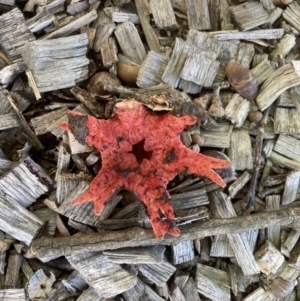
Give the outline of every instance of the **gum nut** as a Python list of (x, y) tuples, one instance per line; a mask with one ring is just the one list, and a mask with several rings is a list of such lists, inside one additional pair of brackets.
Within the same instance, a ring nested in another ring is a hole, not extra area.
[(233, 62), (229, 62), (226, 67), (225, 72), (225, 74), (230, 84), (231, 84), (231, 88), (241, 95), (242, 97), (247, 99), (250, 100), (254, 99), (257, 95), (258, 89), (258, 84), (257, 79), (253, 73), (248, 69), (237, 63)]
[(98, 72), (93, 75), (88, 84), (87, 89), (88, 92), (95, 95), (103, 95), (114, 94), (105, 90), (102, 88), (106, 85), (115, 86), (121, 86), (121, 83), (119, 79), (115, 78), (113, 78), (109, 72)]
[(117, 74), (119, 78), (120, 79), (127, 84), (131, 85), (135, 85), (137, 80), (138, 75), (140, 68), (136, 66), (130, 65), (123, 62), (118, 62), (117, 65)]

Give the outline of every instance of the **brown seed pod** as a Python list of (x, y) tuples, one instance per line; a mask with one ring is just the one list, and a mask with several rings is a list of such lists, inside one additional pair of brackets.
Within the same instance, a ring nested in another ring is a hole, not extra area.
[(251, 111), (248, 113), (248, 117), (249, 121), (257, 123), (261, 121), (263, 117), (263, 114), (259, 111)]
[(279, 299), (279, 298), (283, 298), (292, 292), (295, 286), (295, 281), (293, 280), (286, 280), (280, 277), (277, 277), (279, 278), (274, 279), (272, 287), (272, 293), (274, 296), (275, 297)]
[(225, 74), (228, 80), (231, 85), (231, 88), (237, 92), (243, 97), (249, 100), (250, 100), (254, 99), (257, 95), (258, 89), (258, 83), (256, 78), (254, 74), (248, 69), (237, 63), (233, 62), (229, 62), (226, 67), (225, 72)]
[(109, 72), (98, 72), (93, 75), (88, 84), (87, 89), (88, 92), (94, 95), (109, 95), (114, 94), (103, 89), (104, 85), (119, 86), (121, 86), (121, 82), (116, 78), (113, 78)]
[(209, 109), (208, 110), (208, 114), (213, 117), (217, 117), (220, 118), (224, 116), (225, 115), (225, 111), (222, 104), (221, 100), (219, 96), (215, 95), (212, 100), (212, 103)]
[(136, 83), (139, 71), (140, 68), (136, 66), (130, 65), (120, 61), (117, 64), (117, 74), (119, 78), (127, 84), (130, 85), (135, 85)]

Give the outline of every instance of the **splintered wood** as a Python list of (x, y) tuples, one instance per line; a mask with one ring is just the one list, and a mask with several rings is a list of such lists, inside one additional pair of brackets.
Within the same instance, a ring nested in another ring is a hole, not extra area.
[[(205, 300), (262, 301), (300, 301), (300, 63), (299, 57), (300, 1), (284, 0), (108, 0), (102, 1), (28, 0), (24, 1), (0, 0), (0, 301), (46, 300), (101, 301), (197, 301)], [(125, 115), (123, 106), (130, 98), (158, 120), (168, 114), (182, 120), (190, 120), (186, 129), (178, 128), (175, 132), (191, 158), (195, 152), (205, 155), (201, 167), (214, 181), (188, 173), (189, 168), (183, 165), (181, 175), (174, 169), (174, 179), (169, 182), (165, 191), (146, 208), (141, 191), (126, 191), (122, 185), (112, 184), (129, 176), (142, 187), (150, 187), (144, 194), (151, 195), (162, 188), (155, 181), (161, 163), (164, 170), (172, 170), (172, 161), (179, 161), (173, 148), (166, 158), (159, 158), (151, 174), (142, 171), (144, 166), (152, 167), (156, 153), (151, 143), (158, 140), (160, 149), (171, 144), (171, 138), (160, 139), (160, 134), (175, 131), (176, 123), (152, 124), (147, 117), (140, 121), (139, 114)], [(112, 149), (110, 144), (117, 145), (107, 157), (114, 158), (102, 181), (95, 182), (96, 176), (104, 170), (105, 162), (104, 149)], [(230, 167), (206, 171), (206, 160), (219, 161), (214, 158), (230, 161)], [(160, 220), (160, 228), (169, 227), (162, 239), (157, 239), (152, 228)], [(105, 197), (103, 211), (97, 216), (92, 200)], [(150, 138), (137, 142), (136, 133), (147, 129), (151, 123)], [(95, 143), (104, 132), (108, 143), (95, 147)], [(134, 143), (120, 135), (122, 131), (132, 134)], [(103, 128), (118, 120), (117, 126), (108, 132)], [(215, 177), (224, 182), (225, 188), (219, 186)], [(95, 193), (89, 193), (89, 188), (96, 183)], [(87, 195), (87, 202), (81, 203), (80, 196)], [(167, 209), (166, 203), (174, 212), (174, 218)], [(131, 163), (123, 169), (128, 157)], [(153, 210), (157, 216), (153, 221)]]

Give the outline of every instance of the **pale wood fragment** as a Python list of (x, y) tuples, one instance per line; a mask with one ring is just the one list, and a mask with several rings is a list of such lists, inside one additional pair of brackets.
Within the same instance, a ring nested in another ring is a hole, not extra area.
[[(21, 241), (25, 243), (26, 245), (30, 245), (31, 241), (35, 238), (40, 231), (44, 223), (37, 217), (33, 214), (27, 210), (15, 200), (8, 196), (0, 196), (0, 212), (1, 216), (0, 223), (0, 229), (7, 233), (16, 239)], [(24, 223), (27, 227), (23, 227)]]
[(243, 301), (275, 301), (276, 299), (270, 291), (266, 292), (263, 288), (259, 287), (245, 298), (244, 297)]
[[(280, 226), (272, 226), (274, 227), (269, 227), (267, 230), (267, 238), (279, 251), (280, 249), (281, 237), (280, 230)], [(266, 209), (269, 211), (275, 210), (279, 210), (280, 208), (280, 199), (281, 199), (279, 195), (270, 195), (265, 198), (266, 202)]]
[(206, 191), (203, 189), (198, 189), (189, 192), (185, 192), (177, 194), (173, 194), (171, 195), (173, 204), (174, 211), (175, 211), (194, 208), (206, 205), (210, 204), (209, 203), (208, 197)]
[(27, 26), (29, 30), (33, 33), (40, 31), (44, 29), (50, 25), (55, 21), (55, 15), (50, 12), (46, 10), (37, 14), (33, 17), (27, 20), (26, 23)]
[(33, 34), (29, 29), (26, 24), (25, 19), (22, 13), (18, 8), (14, 8), (14, 9), (5, 14), (0, 16), (0, 43), (1, 47), (5, 52), (8, 57), (12, 63), (22, 62), (23, 60), (21, 54), (23, 46), (28, 42), (36, 40)]
[(177, 23), (171, 2), (170, 0), (161, 1), (159, 0), (150, 0), (149, 2), (151, 11), (153, 15), (154, 20), (157, 27), (162, 30), (168, 30), (172, 31), (177, 29)]
[(144, 88), (153, 86), (159, 84), (168, 62), (168, 59), (164, 56), (158, 53), (151, 50), (147, 53), (147, 55), (145, 59), (141, 65), (140, 68), (138, 75), (137, 82), (136, 82), (139, 87)]
[(286, 205), (291, 203), (295, 201), (297, 197), (297, 193), (299, 185), (300, 177), (300, 171), (292, 171), (287, 174), (284, 190), (282, 197), (282, 205)]
[(235, 29), (234, 28), (234, 25), (232, 24), (230, 11), (229, 10), (229, 4), (227, 0), (220, 0), (220, 23), (221, 29), (222, 31)]
[(230, 145), (230, 138), (232, 133), (233, 127), (228, 121), (222, 121), (218, 123), (218, 126), (212, 129), (208, 130), (202, 130), (201, 132), (201, 136), (203, 136), (204, 140), (203, 146), (215, 147), (224, 148), (228, 148)]
[(187, 43), (195, 46), (204, 51), (207, 51), (215, 53), (218, 56), (220, 49), (221, 45), (217, 38), (210, 34), (205, 32), (200, 32), (194, 29), (189, 29), (186, 41)]
[(239, 177), (229, 186), (228, 191), (231, 198), (233, 198), (248, 182), (251, 178), (251, 175), (247, 172), (246, 171)]
[(272, 39), (279, 39), (283, 37), (284, 31), (281, 27), (277, 29), (265, 29), (259, 30), (245, 31), (247, 32), (232, 30), (234, 31), (225, 31), (213, 32), (209, 33), (218, 38), (218, 40), (245, 40)]
[(283, 108), (277, 107), (275, 112), (274, 125), (274, 131), (275, 133), (284, 134), (299, 134), (300, 132), (300, 112), (297, 110), (293, 108)]
[(300, 147), (300, 140), (297, 139), (291, 136), (280, 134), (275, 144), (273, 151), (274, 151), (286, 157), (296, 161), (300, 163), (300, 155), (298, 151)]
[(67, 6), (67, 10), (68, 14), (73, 15), (77, 15), (75, 14), (81, 13), (86, 10), (89, 6), (89, 5), (88, 1), (80, 1), (82, 2), (71, 1), (71, 3)]
[(252, 154), (251, 143), (248, 131), (244, 130), (234, 130), (231, 135), (231, 141), (230, 146), (228, 149), (228, 155), (230, 159), (234, 165), (236, 169), (236, 170), (253, 169)]
[(279, 251), (271, 242), (267, 240), (264, 245), (261, 246), (259, 250), (255, 253), (255, 257), (258, 265), (262, 273), (266, 275), (275, 274), (279, 267), (283, 264), (284, 260), (284, 257)]
[(50, 91), (73, 86), (88, 77), (88, 69), (89, 61), (86, 56), (88, 41), (87, 34), (81, 34), (59, 39), (38, 41), (26, 44), (23, 51), (23, 56), (25, 61), (31, 70), (38, 88), (40, 92)]
[[(64, 5), (66, 0), (52, 0), (48, 1), (42, 0), (32, 0), (31, 2), (33, 2), (33, 5), (37, 4), (39, 5), (36, 10), (38, 14), (39, 13), (45, 10), (50, 12), (54, 14), (64, 11), (65, 9)], [(28, 1), (30, 2), (30, 0)]]
[(134, 62), (139, 65), (142, 63), (146, 56), (146, 52), (143, 44), (136, 28), (132, 22), (125, 22), (122, 24), (117, 26), (117, 27), (115, 31), (115, 35), (121, 48), (124, 55)]
[[(80, 296), (75, 300), (78, 301), (103, 301), (102, 295), (98, 293), (94, 288), (90, 286), (88, 289), (84, 290)], [(107, 300), (106, 298), (105, 300)]]
[(266, 10), (269, 11), (275, 9), (275, 6), (272, 0), (262, 0), (260, 1)]
[(172, 258), (172, 262), (174, 265), (179, 264), (180, 264), (191, 261), (194, 259), (194, 249), (193, 242), (191, 241), (185, 241), (172, 246), (171, 245)]
[(158, 285), (169, 280), (169, 279), (173, 274), (176, 270), (176, 268), (171, 264), (167, 262), (159, 262), (161, 263), (151, 264), (141, 264), (137, 265), (138, 270), (147, 278)]
[(111, 262), (104, 256), (99, 252), (87, 252), (89, 253), (75, 255), (75, 254), (67, 256), (68, 260), (71, 264), (82, 276), (85, 281), (95, 289), (96, 289), (100, 296), (104, 298), (112, 297), (121, 293), (133, 287), (136, 283), (136, 276), (132, 275), (121, 267), (120, 265)]
[(207, 57), (205, 53), (201, 53), (192, 52), (188, 56), (181, 71), (180, 77), (186, 81), (190, 81), (202, 86), (207, 87), (211, 87), (216, 76), (220, 64), (221, 63), (217, 61), (208, 57)]
[(21, 125), (19, 118), (16, 113), (7, 113), (9, 114), (0, 115), (1, 116), (0, 123), (0, 130), (3, 130), (18, 127)]
[(150, 50), (154, 51), (158, 53), (160, 52), (160, 46), (158, 38), (154, 30), (150, 24), (150, 11), (149, 2), (146, 0), (136, 0), (135, 2), (137, 11), (140, 19), (141, 25), (143, 29), (147, 43), (150, 49)]
[(283, 18), (290, 24), (294, 27), (299, 31), (300, 31), (300, 7), (298, 3), (294, 2), (288, 5), (288, 7), (284, 10), (283, 14)]
[(280, 165), (278, 166), (288, 167), (288, 168), (300, 170), (300, 164), (298, 161), (292, 160), (274, 151), (273, 151), (269, 157), (271, 161), (275, 164)]
[[(9, 195), (13, 198), (23, 206), (26, 207), (35, 202), (37, 198), (49, 191), (49, 187), (51, 186), (52, 182), (50, 178), (44, 172), (39, 165), (34, 162), (30, 157), (28, 157), (23, 159), (14, 165), (13, 169), (8, 172), (0, 177), (0, 189), (5, 193)], [(33, 187), (35, 189), (27, 189)]]
[(45, 226), (45, 228), (47, 231), (47, 235), (52, 236), (54, 236), (56, 229), (56, 225), (55, 212), (52, 210), (48, 208), (41, 208), (33, 211), (33, 213), (36, 217), (42, 221)]
[(26, 66), (23, 62), (20, 62), (16, 63), (9, 65), (6, 66), (0, 70), (0, 84), (5, 87), (6, 87), (14, 81), (19, 74), (25, 71), (26, 67)]
[(75, 31), (88, 24), (95, 20), (97, 18), (97, 14), (96, 10), (92, 10), (92, 11), (76, 19), (68, 24), (49, 34), (43, 37), (42, 36), (42, 40), (53, 39), (58, 38), (65, 37), (69, 35)]
[(291, 252), (295, 246), (298, 241), (300, 237), (300, 233), (297, 231), (293, 229), (291, 229), (286, 239), (281, 246), (281, 250), (280, 248), (282, 254), (287, 257), (290, 258), (291, 254)]
[(3, 301), (26, 301), (26, 298), (25, 291), (22, 287), (22, 289), (1, 289), (0, 292), (0, 299)]
[(224, 271), (207, 266), (201, 264), (197, 264), (196, 277), (197, 289), (200, 294), (202, 294), (208, 298), (214, 300), (220, 300), (229, 301), (231, 300), (230, 293), (230, 279), (228, 274)]
[(189, 29), (204, 30), (210, 29), (211, 27), (209, 12), (208, 7), (209, 7), (208, 2), (207, 0), (186, 0), (187, 14), (189, 25)]
[(128, 248), (114, 250), (110, 250), (102, 252), (108, 259), (111, 262), (122, 264), (155, 264), (161, 262), (163, 262), (163, 258), (165, 250), (165, 246), (152, 246), (148, 247)]
[[(227, 236), (237, 261), (239, 265), (243, 271), (244, 275), (251, 275), (259, 273), (259, 268), (254, 258), (253, 253), (248, 242), (244, 240), (240, 234), (227, 234)], [(213, 192), (211, 194), (217, 213), (220, 217), (225, 218), (236, 217), (236, 214), (232, 205), (229, 198), (228, 198), (222, 193)]]
[(100, 216), (95, 215), (94, 210), (94, 206), (92, 202), (88, 202), (83, 204), (76, 205), (72, 205), (72, 201), (81, 194), (88, 188), (89, 184), (81, 179), (81, 180), (70, 192), (61, 204), (57, 211), (61, 214), (70, 218), (75, 221), (90, 225), (95, 226), (101, 221), (107, 219), (107, 218), (119, 202), (122, 196), (117, 196), (112, 198), (110, 202), (106, 205), (103, 211)]
[(281, 93), (290, 88), (300, 84), (300, 77), (297, 73), (297, 67), (293, 64), (287, 64), (274, 71), (271, 75), (263, 84), (259, 94), (256, 99), (256, 102), (260, 110), (263, 111), (272, 104)]
[(235, 62), (241, 65), (246, 68), (250, 68), (250, 64), (251, 64), (254, 53), (254, 45), (249, 43), (240, 43), (239, 46), (237, 54), (235, 60)]
[(3, 275), (4, 275), (5, 271), (6, 263), (6, 251), (0, 251), (0, 274)]
[(5, 283), (5, 287), (8, 288), (17, 288), (18, 285), (20, 280), (19, 277), (19, 271), (21, 266), (22, 260), (22, 256), (18, 254), (16, 255), (10, 255), (8, 259), (7, 272), (6, 271)]
[(242, 127), (243, 124), (247, 117), (250, 110), (250, 102), (247, 100), (243, 98), (238, 94), (234, 94), (233, 96), (227, 105), (225, 109), (225, 114), (226, 118), (230, 120), (233, 125), (238, 128)]
[(267, 13), (264, 9), (261, 3), (257, 2), (246, 2), (244, 3), (239, 5), (233, 6), (230, 7), (230, 10), (234, 19), (238, 26), (242, 31), (246, 31), (259, 26), (261, 25), (269, 22), (269, 18)]
[(267, 78), (269, 78), (272, 73), (274, 72), (274, 68), (272, 66), (269, 61), (263, 60), (252, 69), (251, 70), (257, 79), (259, 85), (264, 82)]
[(278, 60), (278, 56), (281, 55), (285, 57), (291, 50), (295, 45), (296, 44), (296, 40), (295, 36), (288, 34), (286, 34), (280, 41), (276, 47), (270, 54), (270, 59), (274, 61), (276, 61)]
[(112, 21), (116, 23), (120, 23), (127, 22), (127, 21), (131, 22), (135, 24), (140, 24), (140, 20), (138, 15), (133, 13), (119, 12), (113, 12), (112, 15)]

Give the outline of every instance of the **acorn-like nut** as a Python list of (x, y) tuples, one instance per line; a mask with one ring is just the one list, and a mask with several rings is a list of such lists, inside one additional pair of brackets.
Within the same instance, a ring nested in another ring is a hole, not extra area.
[(293, 280), (286, 280), (280, 277), (277, 277), (279, 278), (274, 279), (272, 286), (272, 293), (274, 296), (274, 297), (279, 299), (283, 298), (288, 295), (292, 292), (295, 286), (295, 281)]
[(191, 136), (192, 140), (192, 143), (195, 144), (199, 145), (199, 146), (203, 145), (205, 141), (204, 137), (197, 133), (196, 133)]
[(123, 62), (119, 61), (117, 64), (117, 74), (120, 79), (124, 82), (129, 85), (135, 85), (137, 80), (138, 75), (140, 68), (136, 66), (127, 64)]
[(248, 118), (250, 122), (254, 122), (257, 123), (261, 121), (263, 117), (263, 116), (262, 112), (258, 111), (250, 111), (248, 114)]
[(229, 62), (226, 67), (225, 72), (225, 74), (228, 80), (231, 85), (231, 88), (241, 95), (242, 97), (247, 99), (250, 100), (254, 99), (257, 95), (258, 89), (258, 84), (257, 79), (253, 73), (248, 69), (237, 63), (233, 62)]
[(87, 87), (87, 91), (92, 94), (95, 95), (113, 95), (113, 93), (111, 92), (106, 91), (102, 88), (106, 85), (115, 86), (121, 86), (121, 82), (117, 78), (113, 78), (109, 72), (99, 72), (94, 74), (91, 78)]

